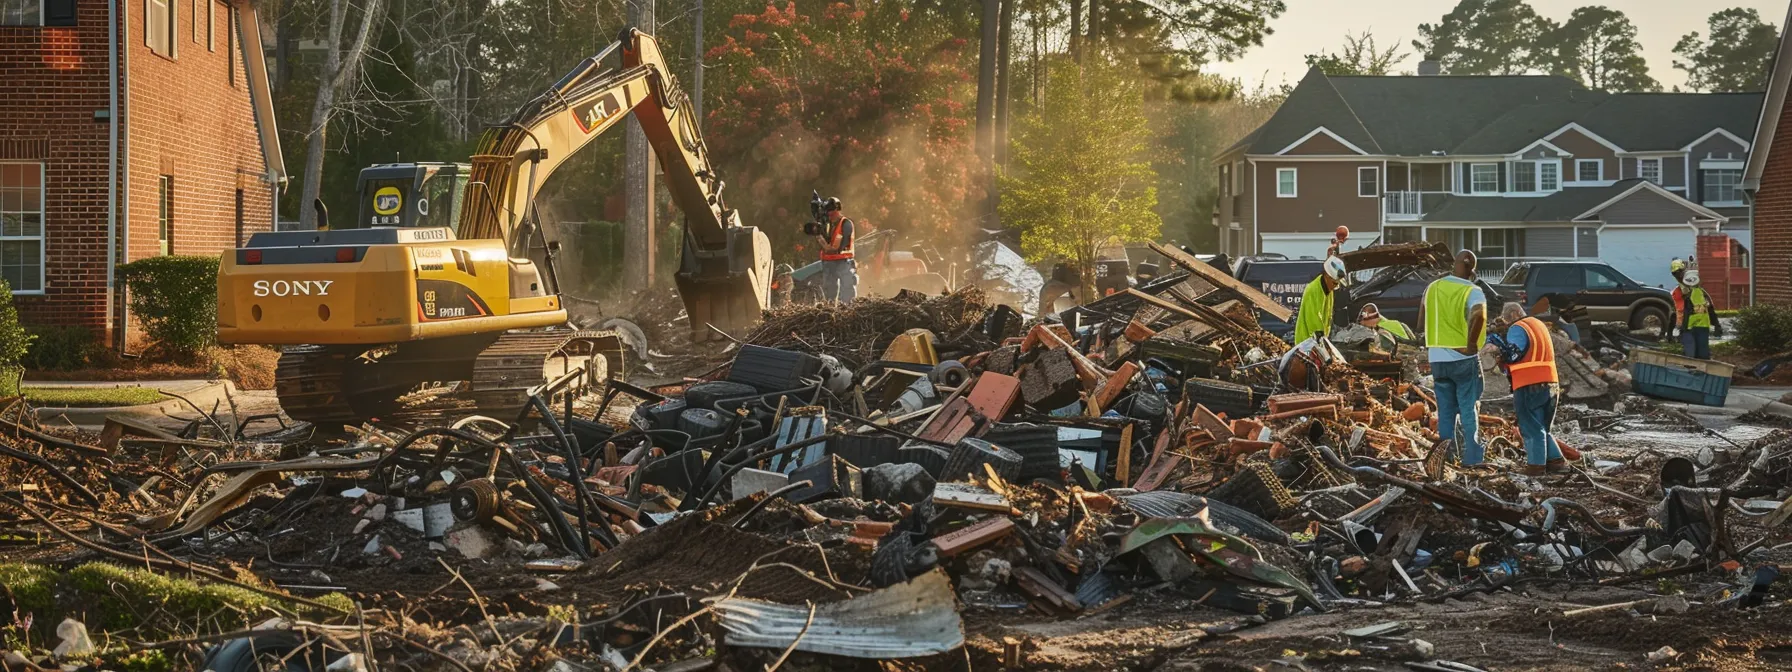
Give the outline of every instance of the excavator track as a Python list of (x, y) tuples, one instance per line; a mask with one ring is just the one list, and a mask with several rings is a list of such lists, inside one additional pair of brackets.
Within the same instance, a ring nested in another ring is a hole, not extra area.
[(276, 392), (288, 417), (327, 428), (359, 423), (370, 418), (414, 413), (403, 410), (398, 399), (422, 384), (463, 382), (434, 412), (484, 415), (509, 421), (520, 416), (529, 402), (529, 392), (583, 366), (586, 374), (552, 395), (576, 394), (622, 370), (624, 342), (614, 331), (517, 331), (479, 338), (443, 339), (364, 348), (308, 345), (286, 347), (276, 369)]
[(282, 408), (289, 418), (322, 426), (330, 426), (354, 421), (356, 417), (344, 388), (344, 378), (350, 353), (343, 349), (316, 345), (286, 346), (277, 363), (275, 389)]
[(591, 384), (608, 378), (612, 369), (620, 373), (623, 341), (615, 332), (582, 331), (578, 332), (507, 332), (479, 353), (473, 365), (471, 398), (481, 414), (505, 420), (516, 417), (528, 403), (531, 391), (581, 367), (586, 367), (586, 375), (554, 394), (579, 393)]

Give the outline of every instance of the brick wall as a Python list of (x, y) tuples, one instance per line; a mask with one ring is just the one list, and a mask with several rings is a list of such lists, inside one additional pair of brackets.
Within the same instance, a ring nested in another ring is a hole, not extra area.
[[(121, 0), (132, 9), (125, 44), (130, 53), (128, 130), (130, 223), (128, 261), (159, 254), (159, 177), (171, 176), (173, 189), (173, 222), (172, 253), (182, 255), (217, 255), (221, 250), (236, 246), (236, 190), (243, 189), (245, 234), (271, 229), (271, 191), (261, 178), (265, 170), (238, 40), (229, 39), (226, 6), (216, 0), (168, 0), (176, 5), (175, 59), (154, 53), (146, 44), (141, 0)], [(206, 40), (206, 20), (214, 21), (215, 49)], [(215, 3), (213, 13), (207, 14), (208, 2)], [(232, 59), (231, 46), (239, 51)]]
[(0, 159), (42, 162), (44, 175), (45, 285), (41, 294), (21, 294), (15, 299), (27, 324), (55, 323), (81, 325), (102, 329), (106, 326), (106, 263), (109, 123), (93, 115), (109, 107), (106, 10), (103, 2), (79, 2), (76, 27), (0, 27)]
[[(159, 253), (157, 221), (158, 176), (174, 177), (174, 253), (212, 255), (235, 244), (237, 233), (236, 191), (243, 189), (245, 234), (270, 228), (272, 193), (261, 177), (265, 171), (238, 38), (232, 39), (226, 6), (218, 3), (208, 15), (206, 0), (169, 0), (179, 5), (175, 60), (154, 53), (146, 44), (143, 0), (110, 0), (116, 3), (126, 75), (120, 102), (127, 153), (120, 168), (129, 190), (120, 194), (121, 245), (128, 244), (128, 261)], [(108, 329), (106, 276), (109, 124), (93, 115), (109, 108), (107, 0), (79, 0), (75, 27), (0, 27), (0, 160), (42, 161), (45, 173), (46, 282), (42, 295), (20, 295), (16, 300), (27, 323), (80, 325)], [(208, 18), (215, 22), (209, 40), (205, 29)]]
[[(1784, 145), (1769, 153), (1763, 173), (1762, 183), (1755, 199), (1754, 232), (1752, 236), (1755, 272), (1755, 297), (1758, 302), (1792, 306), (1792, 145)], [(1779, 110), (1779, 129), (1792, 131), (1792, 106), (1786, 106)]]

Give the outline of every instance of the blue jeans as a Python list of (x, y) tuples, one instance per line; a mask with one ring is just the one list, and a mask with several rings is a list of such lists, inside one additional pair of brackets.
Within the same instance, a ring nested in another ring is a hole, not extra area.
[(1684, 356), (1707, 360), (1711, 358), (1710, 347), (1710, 327), (1695, 327), (1681, 330), (1680, 338)]
[(822, 261), (822, 292), (824, 300), (830, 302), (851, 303), (856, 297), (857, 276), (855, 259)]
[(1451, 362), (1435, 362), (1431, 364), (1438, 407), (1438, 434), (1445, 440), (1455, 439), (1455, 427), (1460, 417), (1463, 435), (1454, 448), (1455, 455), (1463, 466), (1473, 466), (1481, 464), (1484, 458), (1484, 448), (1478, 441), (1478, 405), (1483, 389), (1483, 380), (1478, 356)]
[(1552, 383), (1528, 385), (1514, 390), (1513, 398), (1520, 433), (1526, 451), (1528, 465), (1544, 465), (1547, 460), (1560, 460), (1562, 456), (1550, 431), (1556, 414), (1559, 385)]

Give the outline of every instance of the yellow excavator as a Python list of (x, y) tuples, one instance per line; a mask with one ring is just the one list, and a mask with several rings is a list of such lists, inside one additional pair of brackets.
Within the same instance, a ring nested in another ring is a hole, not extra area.
[[(285, 346), (276, 371), (276, 390), (287, 416), (320, 424), (357, 421), (395, 411), (399, 398), (428, 383), (457, 383), (475, 412), (508, 419), (528, 403), (529, 391), (582, 367), (595, 378), (620, 368), (620, 343), (613, 333), (571, 330), (555, 273), (559, 242), (548, 240), (532, 206), (536, 190), (566, 159), (634, 112), (658, 158), (674, 201), (686, 218), (676, 285), (700, 337), (710, 323), (728, 332), (754, 323), (768, 303), (771, 253), (768, 238), (755, 227), (744, 226), (722, 199), (723, 184), (711, 163), (690, 106), (651, 37), (632, 28), (623, 30), (616, 43), (581, 64), (503, 124), (484, 131), (469, 165), (445, 163), (386, 164), (365, 168), (359, 178), (359, 216), (347, 224), (322, 222), (318, 231), (256, 233), (243, 248), (224, 252), (218, 282), (218, 340), (222, 343)], [(620, 50), (620, 68), (607, 65)]]

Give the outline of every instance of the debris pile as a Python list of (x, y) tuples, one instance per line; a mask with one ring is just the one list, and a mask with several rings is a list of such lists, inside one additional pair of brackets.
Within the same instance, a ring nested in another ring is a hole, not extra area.
[[(1686, 457), (1653, 450), (1583, 458), (1571, 474), (1527, 478), (1515, 425), (1489, 408), (1478, 420), (1490, 464), (1458, 468), (1436, 430), (1436, 403), (1404, 344), (1371, 344), (1315, 372), (1318, 391), (1284, 392), (1279, 369), (1287, 346), (1258, 327), (1258, 312), (1285, 318), (1286, 308), (1169, 248), (1159, 250), (1182, 270), (1034, 324), (969, 288), (934, 297), (914, 295), (775, 310), (707, 375), (653, 388), (612, 380), (601, 396), (579, 397), (552, 385), (536, 391), (522, 416), (372, 424), (329, 438), (296, 426), (255, 433), (208, 414), (179, 431), (117, 421), (96, 436), (38, 427), (16, 399), (0, 417), (0, 513), (11, 551), (0, 567), (25, 642), (65, 642), (12, 653), (41, 661), (89, 656), (112, 666), (153, 653), (177, 670), (203, 663), (221, 671), (265, 648), (309, 669), (845, 669), (901, 658), (923, 669), (1083, 669), (1161, 661), (1303, 614), (1340, 613), (1326, 637), (1277, 640), (1272, 653), (1205, 649), (1250, 664), (1289, 658), (1464, 671), (1513, 659), (1426, 634), (1375, 611), (1566, 584), (1609, 591), (1529, 603), (1547, 617), (1497, 627), (1535, 634), (1545, 621), (1620, 624), (1637, 614), (1731, 623), (1777, 607), (1773, 538), (1792, 512), (1792, 435), (1782, 431)], [(207, 612), (84, 607), (91, 561), (239, 591), (256, 600)], [(1619, 411), (1564, 408), (1577, 437), (1674, 430), (1725, 442), (1691, 415), (1606, 389)], [(1038, 623), (1124, 621), (1134, 612), (1182, 628), (1098, 660), (1067, 654)], [(1639, 594), (1668, 580), (1711, 582), (1697, 593)], [(1631, 652), (1676, 656), (1701, 644), (1678, 638)]]

